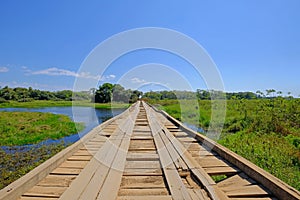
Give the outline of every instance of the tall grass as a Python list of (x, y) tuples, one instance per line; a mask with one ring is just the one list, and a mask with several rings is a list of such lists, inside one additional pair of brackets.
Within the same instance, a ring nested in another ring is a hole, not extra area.
[[(250, 100), (228, 100), (226, 108), (226, 116), (220, 140), (218, 142), (264, 169), (300, 191), (300, 99), (286, 99), (278, 96), (279, 98)], [(210, 101), (204, 100), (200, 100), (197, 105), (188, 100), (179, 102), (165, 100), (161, 103), (160, 101), (154, 102), (158, 105), (172, 116), (182, 121), (192, 123), (201, 127), (206, 131), (210, 123), (212, 105)], [(196, 109), (199, 115), (191, 115)], [(182, 111), (183, 106), (188, 112)]]

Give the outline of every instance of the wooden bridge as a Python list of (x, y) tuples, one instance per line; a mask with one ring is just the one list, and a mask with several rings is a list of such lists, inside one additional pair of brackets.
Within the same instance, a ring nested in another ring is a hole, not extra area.
[[(189, 129), (162, 111), (158, 111), (143, 102), (138, 102), (121, 114), (107, 121), (94, 129), (79, 141), (59, 153), (21, 178), (0, 191), (0, 199), (7, 200), (13, 199), (28, 200), (48, 200), (61, 199), (70, 200), (81, 199), (88, 200), (101, 199), (108, 200), (112, 199), (125, 200), (144, 200), (215, 199), (250, 200), (259, 199), (263, 200), (278, 199), (300, 199), (300, 193), (291, 187), (248, 161), (204, 136)], [(216, 183), (211, 177), (224, 174), (224, 179)]]

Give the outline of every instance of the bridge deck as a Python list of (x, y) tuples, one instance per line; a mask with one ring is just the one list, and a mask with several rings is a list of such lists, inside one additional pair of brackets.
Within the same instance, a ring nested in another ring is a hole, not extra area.
[[(9, 186), (0, 191), (0, 199), (41, 200), (66, 199), (105, 199), (132, 200), (147, 199), (152, 200), (191, 199), (218, 199), (249, 200), (259, 199), (263, 200), (276, 199), (300, 199), (300, 193), (279, 180), (246, 160), (199, 134), (183, 126), (165, 113), (157, 111), (143, 102), (138, 102), (120, 115), (104, 123), (96, 128), (79, 141), (61, 152)], [(224, 179), (215, 184), (211, 176), (223, 175)]]

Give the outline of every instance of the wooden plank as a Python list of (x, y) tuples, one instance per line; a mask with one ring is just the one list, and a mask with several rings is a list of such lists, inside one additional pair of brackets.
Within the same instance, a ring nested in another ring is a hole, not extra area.
[(66, 161), (60, 165), (59, 168), (69, 168), (82, 169), (87, 165), (88, 161)]
[(130, 161), (154, 161), (159, 160), (159, 157), (157, 153), (153, 151), (148, 151), (150, 152), (143, 152), (139, 153), (135, 152), (128, 152), (127, 155), (127, 160)]
[(209, 157), (211, 158), (204, 157), (206, 158), (195, 158), (195, 159), (203, 168), (216, 167), (225, 167), (230, 166), (230, 164), (225, 162), (225, 161), (222, 160), (215, 157)]
[[(155, 151), (155, 148), (153, 140), (132, 140), (129, 147), (129, 150), (133, 151), (141, 149), (154, 149)], [(132, 150), (133, 149), (135, 150)]]
[(198, 144), (196, 139), (192, 137), (179, 137), (181, 138), (176, 138), (181, 142), (190, 143), (194, 143)]
[(162, 176), (163, 174), (161, 169), (159, 168), (139, 168), (141, 169), (137, 168), (125, 168), (123, 174), (125, 176)]
[(168, 195), (169, 193), (167, 189), (165, 188), (146, 188), (140, 189), (142, 188), (135, 189), (137, 188), (129, 189), (125, 189), (121, 188), (119, 191), (118, 196), (145, 196), (145, 200), (148, 196), (155, 195)]
[(71, 161), (90, 161), (92, 157), (91, 155), (85, 156), (87, 155), (74, 155), (70, 157), (66, 160)]
[(153, 140), (153, 137), (149, 134), (150, 135), (146, 134), (148, 135), (133, 135), (131, 139), (132, 140)]
[(193, 190), (194, 189), (187, 189), (190, 196), (192, 200), (205, 200), (203, 198), (199, 198)]
[[(147, 196), (147, 200), (172, 200), (174, 199), (170, 196), (152, 195), (154, 196)], [(120, 196), (116, 199), (119, 200), (145, 200), (145, 196)]]
[[(131, 143), (130, 137), (131, 137), (133, 126), (133, 124), (126, 124), (130, 126), (128, 126), (126, 132), (126, 137), (124, 137), (121, 144), (110, 170), (108, 175), (106, 178), (106, 180), (102, 186), (100, 191), (97, 197), (97, 199), (116, 199), (122, 179), (122, 175), (125, 167), (126, 157), (128, 150), (129, 147)], [(132, 119), (136, 119), (136, 114), (138, 113), (133, 113)]]
[(124, 176), (122, 177), (121, 188), (125, 189), (135, 189), (152, 188), (165, 188), (163, 177), (159, 176)]
[(237, 189), (232, 188), (228, 191), (223, 191), (230, 197), (266, 197), (270, 196), (269, 192), (264, 189), (260, 186), (256, 185), (251, 185), (241, 188), (235, 188)]
[(69, 168), (63, 168), (59, 167), (57, 168), (50, 173), (52, 175), (78, 175), (82, 170), (83, 169)]
[(163, 169), (172, 197), (174, 200), (179, 199), (191, 199), (191, 198), (179, 175), (177, 170), (167, 149), (165, 146), (163, 141), (160, 135), (162, 132), (157, 121), (153, 121), (155, 120), (155, 118), (151, 112), (152, 111), (146, 108), (149, 108), (145, 106), (147, 113), (149, 121), (149, 124), (151, 128), (155, 143), (161, 162)]
[(188, 169), (187, 165), (178, 153), (174, 148), (173, 144), (172, 146), (172, 141), (169, 140), (163, 132), (161, 132), (160, 136), (163, 142), (165, 147), (166, 147), (170, 155), (173, 162), (176, 166), (177, 169), (186, 170)]
[(255, 184), (255, 181), (251, 179), (242, 173), (240, 174), (235, 175), (217, 183), (218, 186), (223, 189), (224, 188), (235, 188), (249, 185), (254, 184)]
[(153, 169), (161, 168), (160, 162), (158, 161), (127, 161), (125, 165), (126, 170), (127, 168), (131, 168), (138, 169), (136, 168), (144, 169), (155, 168)]
[(236, 174), (240, 172), (240, 170), (232, 167), (226, 166), (222, 167), (212, 167), (204, 168), (205, 172), (212, 176), (213, 175), (232, 175)]
[(76, 152), (72, 155), (75, 156), (90, 156), (91, 154), (89, 151), (85, 150), (80, 150)]
[(37, 186), (52, 187), (69, 187), (69, 186), (71, 183), (77, 176), (71, 175), (49, 175), (46, 177), (41, 181), (37, 184)]
[(96, 144), (91, 144), (87, 143), (89, 144), (85, 144), (85, 146), (87, 150), (92, 149), (98, 149), (102, 147), (103, 145), (104, 144), (100, 144), (94, 145)]
[(212, 198), (208, 197), (207, 192), (202, 189), (195, 189), (193, 190), (199, 199), (209, 200)]
[(30, 197), (22, 196), (17, 200), (55, 200), (60, 198), (51, 197), (47, 198), (48, 197)]
[(29, 190), (22, 195), (22, 196), (26, 196), (45, 197), (52, 197), (56, 198), (60, 197), (61, 194), (65, 191), (67, 187), (47, 187), (39, 186), (35, 186)]

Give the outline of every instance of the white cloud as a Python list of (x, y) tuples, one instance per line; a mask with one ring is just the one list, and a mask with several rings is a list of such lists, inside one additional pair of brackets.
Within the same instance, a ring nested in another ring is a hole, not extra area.
[(131, 82), (134, 83), (144, 83), (147, 82), (143, 79), (137, 78), (139, 77), (135, 77), (131, 79)]
[(100, 77), (99, 75), (93, 75), (88, 72), (86, 72), (76, 73), (76, 72), (64, 69), (60, 69), (55, 67), (51, 68), (48, 68), (48, 69), (31, 72), (29, 73), (32, 75), (41, 75), (58, 76), (68, 76), (82, 78), (92, 79), (104, 81), (111, 80), (115, 78), (117, 76), (113, 75), (108, 75)]
[(10, 70), (6, 67), (0, 67), (0, 73), (4, 73), (9, 71)]
[(100, 80), (101, 81), (107, 81), (115, 79), (116, 77), (116, 76), (112, 74), (110, 75), (106, 75), (101, 77)]
[(59, 76), (71, 76), (78, 77), (78, 74), (72, 71), (67, 70), (63, 69), (59, 69), (54, 67), (53, 68), (49, 68), (44, 70), (42, 70), (31, 72), (31, 74), (36, 75), (42, 75)]

